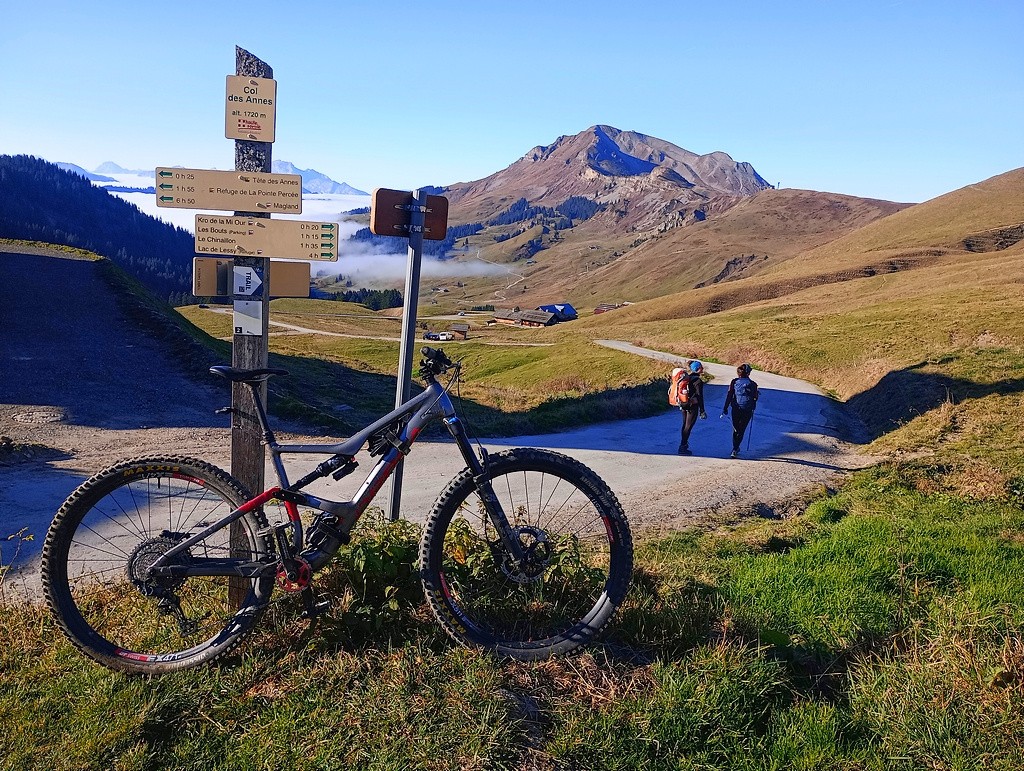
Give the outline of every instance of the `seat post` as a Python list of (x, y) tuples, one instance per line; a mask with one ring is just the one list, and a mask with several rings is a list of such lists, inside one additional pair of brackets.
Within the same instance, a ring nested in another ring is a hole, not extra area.
[(252, 394), (253, 400), (256, 410), (257, 418), (261, 427), (265, 443), (269, 446), (275, 445), (275, 438), (269, 423), (268, 418), (257, 387), (258, 382), (246, 381), (246, 384), (249, 388)]

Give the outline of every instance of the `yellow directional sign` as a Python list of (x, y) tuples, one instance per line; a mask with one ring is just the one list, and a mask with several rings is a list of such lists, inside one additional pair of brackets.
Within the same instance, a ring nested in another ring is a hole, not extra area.
[(302, 197), (301, 176), (297, 174), (273, 174), (256, 172), (203, 170), (172, 167), (157, 167), (156, 172), (156, 195), (158, 207), (206, 209), (237, 211), (300, 214), (302, 210)]
[(250, 256), (325, 261), (337, 261), (338, 223), (244, 217), (233, 217), (197, 214), (195, 218), (195, 249), (197, 253), (231, 256)]
[(275, 138), (276, 112), (276, 81), (272, 79), (233, 75), (228, 75), (226, 84), (225, 135), (227, 139), (273, 142)]

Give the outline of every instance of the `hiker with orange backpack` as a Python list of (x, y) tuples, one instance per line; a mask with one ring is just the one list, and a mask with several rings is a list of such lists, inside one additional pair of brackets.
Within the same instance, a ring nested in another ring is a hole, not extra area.
[(753, 416), (759, 394), (757, 383), (750, 379), (751, 365), (745, 363), (737, 366), (737, 376), (730, 383), (722, 414), (723, 418), (732, 406), (733, 441), (732, 458), (738, 457), (743, 436)]
[(671, 405), (679, 407), (682, 413), (681, 441), (678, 450), (679, 455), (692, 455), (688, 441), (697, 418), (706, 419), (703, 392), (704, 383), (701, 377), (704, 368), (700, 361), (694, 360), (689, 362), (685, 368), (677, 368), (673, 370), (669, 393), (669, 401)]

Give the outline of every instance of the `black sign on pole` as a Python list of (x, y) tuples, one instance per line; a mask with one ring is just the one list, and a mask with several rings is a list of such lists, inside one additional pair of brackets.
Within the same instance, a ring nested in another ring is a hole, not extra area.
[[(232, 387), (231, 472), (253, 495), (264, 489), (265, 453), (262, 434), (256, 415), (256, 410), (249, 387), (235, 382)], [(268, 359), (269, 280), (263, 280), (252, 294), (240, 295), (232, 278), (235, 304), (232, 367), (245, 369), (266, 368)], [(268, 173), (272, 172), (272, 143), (235, 139), (235, 170)], [(273, 70), (269, 65), (236, 45), (236, 75), (273, 79)], [(262, 257), (234, 257), (234, 268), (253, 268), (258, 275), (269, 278), (269, 259)], [(236, 522), (230, 526), (230, 536), (233, 552), (248, 553), (248, 542), (240, 524)], [(247, 589), (244, 581), (231, 585), (231, 598), (240, 603)], [(269, 213), (235, 211), (236, 216), (269, 218)], [(239, 325), (240, 311), (243, 307), (247, 311), (245, 328)], [(267, 389), (265, 381), (259, 388), (261, 398), (266, 405)]]
[[(416, 345), (416, 323), (423, 239), (442, 240), (446, 237), (448, 206), (448, 200), (441, 196), (427, 195), (422, 189), (411, 192), (379, 188), (372, 191), (370, 229), (376, 235), (408, 236), (408, 260), (398, 378), (395, 406), (400, 406), (410, 397), (412, 368)], [(392, 480), (391, 502), (389, 515), (391, 521), (397, 521), (400, 513), (403, 466), (401, 461), (396, 468)]]

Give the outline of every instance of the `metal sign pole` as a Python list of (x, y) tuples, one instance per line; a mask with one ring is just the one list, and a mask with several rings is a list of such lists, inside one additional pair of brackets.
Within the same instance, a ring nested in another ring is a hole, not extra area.
[[(236, 269), (252, 268), (263, 281), (252, 294), (238, 295), (238, 282), (232, 277), (232, 293), (234, 297), (234, 325), (232, 366), (241, 369), (264, 368), (268, 363), (269, 259), (261, 257), (236, 257), (233, 264)], [(249, 387), (235, 382), (232, 387), (231, 472), (253, 495), (264, 489), (265, 454), (254, 402)], [(235, 171), (270, 173), (272, 164), (272, 143), (235, 139)], [(271, 66), (236, 45), (236, 75), (273, 79)], [(230, 527), (231, 553), (248, 554), (249, 545), (240, 523), (235, 521)], [(232, 581), (229, 592), (231, 599), (240, 605), (248, 588), (245, 581)], [(236, 216), (270, 218), (268, 213), (234, 212)], [(267, 388), (265, 382), (259, 387), (261, 399), (266, 403)]]
[[(416, 345), (416, 323), (427, 197), (425, 191), (418, 189), (412, 192), (413, 199), (410, 211), (408, 260), (400, 353), (400, 366), (396, 394), (395, 406), (399, 407), (410, 397), (413, 361)], [(393, 474), (391, 495), (390, 520), (397, 521), (400, 515), (402, 479), (404, 461), (400, 461)]]

